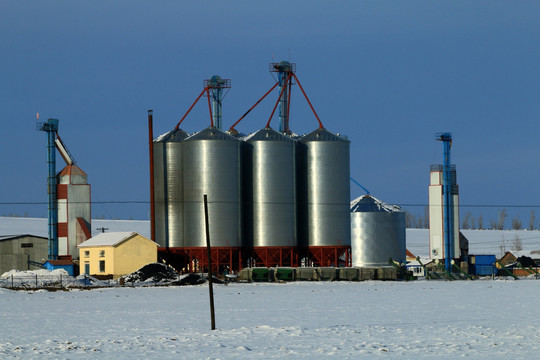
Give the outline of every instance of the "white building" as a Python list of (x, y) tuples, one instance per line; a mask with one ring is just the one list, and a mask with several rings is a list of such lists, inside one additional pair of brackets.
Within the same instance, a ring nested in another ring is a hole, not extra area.
[[(444, 215), (443, 173), (443, 165), (431, 165), (430, 172), (429, 199), (429, 247), (430, 259), (446, 259), (444, 240), (445, 236)], [(459, 223), (459, 189), (457, 183), (455, 165), (451, 165), (451, 174), (450, 178), (451, 186), (451, 215), (453, 219), (453, 239), (451, 239), (453, 251), (453, 258), (460, 258), (460, 245), (459, 236), (460, 232)]]

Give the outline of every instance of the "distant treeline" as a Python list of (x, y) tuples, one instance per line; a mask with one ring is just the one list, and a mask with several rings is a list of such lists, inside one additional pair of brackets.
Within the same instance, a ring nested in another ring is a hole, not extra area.
[[(461, 218), (460, 228), (467, 230), (471, 229), (502, 230), (506, 229), (521, 230), (527, 229), (530, 230), (540, 230), (540, 221), (537, 221), (534, 210), (531, 210), (528, 220), (524, 223), (519, 216), (513, 216), (511, 220), (507, 225), (508, 215), (506, 209), (499, 210), (496, 218), (490, 218), (487, 222), (482, 214), (475, 216), (468, 210)], [(429, 207), (426, 206), (423, 214), (417, 214), (407, 211), (405, 219), (406, 223), (406, 228), (429, 229)], [(94, 217), (94, 219), (101, 220), (109, 219), (112, 220), (126, 220), (116, 216), (109, 216), (102, 215)], [(24, 218), (29, 217), (28, 212), (22, 215), (14, 213), (0, 215), (3, 217), (9, 217)], [(135, 220), (130, 215), (127, 220)]]
[[(474, 229), (501, 230), (506, 229), (521, 230), (525, 229), (532, 230), (540, 230), (540, 222), (536, 220), (535, 211), (531, 209), (528, 221), (523, 223), (519, 216), (512, 217), (510, 224), (507, 224), (508, 216), (506, 209), (503, 209), (498, 212), (497, 218), (490, 218), (488, 222), (484, 218), (482, 214), (475, 216), (469, 211), (464, 214), (461, 218), (461, 229)], [(429, 207), (425, 206), (424, 214), (416, 214), (409, 212), (406, 213), (406, 228), (429, 229)]]

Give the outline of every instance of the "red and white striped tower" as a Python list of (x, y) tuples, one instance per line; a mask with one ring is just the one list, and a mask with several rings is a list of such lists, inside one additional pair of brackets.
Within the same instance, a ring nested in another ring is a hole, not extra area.
[(58, 255), (71, 255), (74, 259), (78, 257), (77, 245), (85, 241), (91, 237), (91, 187), (87, 182), (87, 174), (73, 163), (64, 168), (57, 176), (58, 226)]

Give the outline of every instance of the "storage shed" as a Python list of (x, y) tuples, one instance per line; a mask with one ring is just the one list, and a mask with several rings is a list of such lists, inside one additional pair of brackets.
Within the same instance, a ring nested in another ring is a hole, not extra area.
[(130, 273), (139, 269), (147, 264), (157, 262), (157, 244), (145, 237), (135, 232), (113, 232), (109, 233), (102, 233), (89, 239), (79, 245), (80, 272), (101, 278), (116, 278)]
[(59, 269), (63, 269), (71, 276), (75, 276), (74, 267), (74, 263), (70, 260), (66, 260), (62, 259), (60, 260), (47, 260), (43, 265), (47, 270), (51, 271)]
[(48, 257), (48, 239), (45, 237), (24, 234), (22, 235), (0, 235), (0, 275), (11, 270), (34, 270), (38, 268), (31, 263), (37, 263), (42, 264)]

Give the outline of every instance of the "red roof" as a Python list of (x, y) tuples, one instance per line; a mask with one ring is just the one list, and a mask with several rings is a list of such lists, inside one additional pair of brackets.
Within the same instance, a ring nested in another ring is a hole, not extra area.
[(64, 176), (69, 175), (69, 176), (74, 175), (88, 175), (77, 166), (75, 165), (67, 165), (69, 166), (64, 167), (58, 175), (60, 176)]
[(58, 266), (73, 265), (73, 262), (69, 260), (48, 260), (45, 262), (47, 262), (54, 266)]
[(83, 232), (85, 236), (85, 240), (83, 241), (89, 240), (87, 239), (91, 238), (91, 233), (89, 228), (88, 227), (85, 219), (81, 217), (77, 217), (77, 223), (80, 228)]

